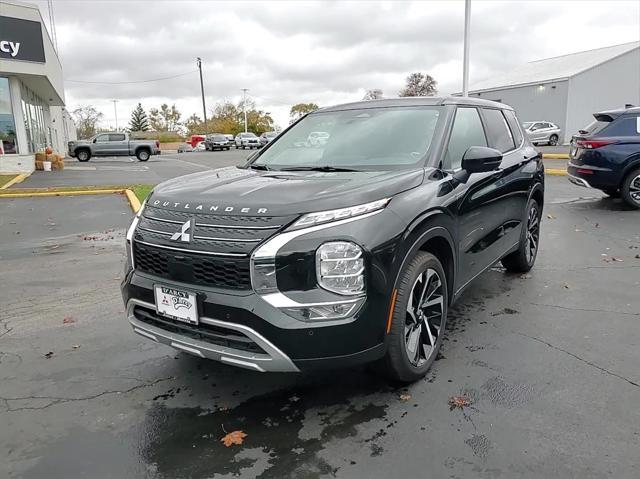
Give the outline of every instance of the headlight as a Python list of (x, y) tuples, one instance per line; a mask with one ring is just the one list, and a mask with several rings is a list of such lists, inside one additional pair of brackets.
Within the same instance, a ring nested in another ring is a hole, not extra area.
[(306, 214), (294, 223), (293, 227), (305, 227), (317, 224), (329, 222), (357, 216), (369, 213), (383, 208), (387, 205), (391, 198), (385, 198), (383, 199), (368, 203), (350, 207), (313, 213)]
[(329, 291), (345, 295), (353, 295), (361, 293), (364, 289), (364, 261), (362, 257), (362, 250), (360, 246), (350, 242), (337, 241), (325, 243), (319, 247), (316, 253), (316, 274), (319, 285)]

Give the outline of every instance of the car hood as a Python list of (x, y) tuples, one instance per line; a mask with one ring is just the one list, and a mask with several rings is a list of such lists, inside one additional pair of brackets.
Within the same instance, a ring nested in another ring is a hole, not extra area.
[(392, 196), (420, 185), (424, 176), (424, 169), (382, 172), (378, 171), (366, 172), (292, 172), (260, 171), (229, 167), (216, 170), (193, 174), (173, 179), (158, 185), (148, 200), (148, 204), (157, 207), (186, 212), (254, 216), (258, 215), (283, 216), (333, 209), (361, 204)]

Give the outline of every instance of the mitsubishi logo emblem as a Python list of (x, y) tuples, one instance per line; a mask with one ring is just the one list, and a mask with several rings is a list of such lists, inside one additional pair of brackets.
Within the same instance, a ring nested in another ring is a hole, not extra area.
[(190, 242), (190, 237), (189, 230), (191, 227), (191, 220), (187, 220), (181, 227), (181, 231), (175, 233), (171, 236), (171, 240), (174, 241)]

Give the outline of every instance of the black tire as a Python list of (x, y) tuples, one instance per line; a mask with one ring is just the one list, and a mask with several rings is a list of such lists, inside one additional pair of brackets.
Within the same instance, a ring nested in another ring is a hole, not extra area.
[(502, 258), (501, 262), (507, 271), (513, 273), (525, 273), (531, 270), (535, 262), (539, 248), (541, 213), (541, 208), (537, 201), (532, 198), (529, 202), (527, 206), (519, 243), (517, 250)]
[(622, 198), (627, 204), (633, 208), (640, 209), (640, 167), (629, 172), (623, 180), (620, 192)]
[(552, 146), (556, 146), (558, 143), (558, 135), (553, 134), (553, 135), (550, 136), (549, 141), (549, 145)]
[(618, 198), (621, 196), (621, 192), (618, 190), (610, 189), (606, 189), (608, 190), (602, 190), (606, 195), (612, 198)]
[(76, 158), (77, 158), (79, 162), (86, 162), (90, 160), (91, 156), (90, 150), (86, 149), (83, 149), (76, 151)]
[(136, 151), (136, 157), (139, 161), (144, 162), (148, 161), (151, 155), (149, 150), (143, 148)]
[[(386, 354), (382, 361), (388, 377), (393, 380), (405, 383), (416, 381), (427, 373), (436, 357), (441, 346), (446, 326), (448, 298), (447, 282), (443, 267), (438, 259), (430, 253), (419, 252), (405, 266), (400, 275), (388, 338), (388, 346)], [(416, 298), (415, 290), (423, 287), (433, 291), (427, 297), (423, 294), (419, 295), (425, 298), (423, 303), (435, 296), (440, 299), (441, 306), (422, 306), (427, 311), (422, 318), (409, 312), (409, 301), (415, 306), (422, 301)], [(416, 356), (411, 355), (410, 346), (411, 338), (416, 338)], [(431, 317), (431, 323), (425, 318)], [(435, 323), (439, 320), (439, 328)], [(427, 327), (430, 332), (427, 336)]]

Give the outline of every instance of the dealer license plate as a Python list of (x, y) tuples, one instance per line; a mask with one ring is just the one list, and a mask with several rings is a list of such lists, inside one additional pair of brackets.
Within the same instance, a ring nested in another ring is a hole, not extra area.
[(156, 309), (158, 313), (173, 319), (187, 323), (197, 325), (198, 321), (196, 295), (186, 291), (168, 287), (156, 285), (155, 290)]

